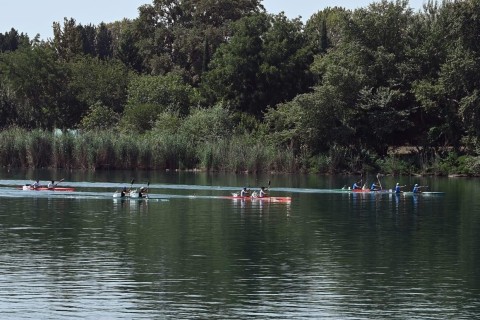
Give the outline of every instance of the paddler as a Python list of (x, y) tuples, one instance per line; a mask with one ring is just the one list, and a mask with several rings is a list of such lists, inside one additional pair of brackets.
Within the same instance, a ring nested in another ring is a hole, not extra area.
[(398, 194), (404, 192), (400, 190), (402, 189), (401, 188), (407, 187), (405, 185), (403, 186), (399, 186), (401, 185), (397, 182), (394, 190), (396, 191), (394, 192)]
[(354, 182), (353, 186), (352, 187), (353, 191), (354, 190), (362, 189), (362, 181), (360, 180), (361, 181)]
[(412, 191), (414, 192), (412, 193), (419, 193), (423, 192), (421, 190), (421, 188), (426, 188), (426, 186), (420, 186), (417, 184), (415, 184)]
[(250, 196), (250, 193), (246, 187), (245, 187), (241, 190), (240, 195), (242, 197), (246, 197)]
[(371, 185), (370, 190), (373, 191), (377, 191), (381, 189), (379, 187), (381, 186), (377, 185), (374, 181)]
[(40, 187), (40, 185), (39, 180), (36, 180), (31, 186), (32, 189), (36, 189)]
[(259, 192), (259, 197), (262, 198), (260, 197), (264, 197), (268, 196), (268, 194), (265, 188), (265, 187), (262, 186)]
[(53, 189), (55, 185), (54, 182), (54, 180), (52, 180), (52, 181), (48, 183), (47, 188), (49, 189)]

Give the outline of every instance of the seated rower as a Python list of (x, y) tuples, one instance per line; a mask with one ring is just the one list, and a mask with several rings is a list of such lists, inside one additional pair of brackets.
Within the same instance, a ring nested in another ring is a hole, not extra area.
[(400, 189), (406, 186), (405, 185), (403, 186), (399, 186), (401, 185), (397, 182), (394, 190), (396, 191), (394, 192), (398, 194), (404, 192)]
[(259, 197), (264, 197), (268, 196), (268, 194), (265, 188), (266, 187), (261, 187), (260, 191), (259, 192)]
[(424, 188), (424, 186), (420, 186), (417, 184), (415, 184), (413, 190), (412, 189), (413, 193), (419, 193), (423, 192), (421, 190), (421, 188)]
[(241, 190), (240, 195), (242, 197), (249, 197), (250, 195), (249, 189), (248, 191), (246, 187), (245, 187)]
[(121, 197), (125, 197), (127, 192), (127, 188), (125, 187), (124, 186), (121, 192)]
[(54, 186), (54, 182), (52, 179), (52, 181), (48, 183), (47, 188), (49, 189), (53, 189), (55, 185)]
[(362, 181), (357, 181), (359, 182), (354, 182), (353, 187), (352, 185), (352, 190), (357, 190), (355, 189), (359, 190), (357, 189), (362, 189), (361, 182)]
[(145, 187), (141, 187), (139, 190), (139, 198), (142, 198), (147, 196), (146, 192), (147, 192)]
[(372, 191), (376, 191), (380, 190), (379, 185), (377, 185), (374, 181), (371, 185), (370, 190)]
[(32, 189), (36, 189), (40, 187), (40, 185), (39, 180), (36, 180), (31, 186)]

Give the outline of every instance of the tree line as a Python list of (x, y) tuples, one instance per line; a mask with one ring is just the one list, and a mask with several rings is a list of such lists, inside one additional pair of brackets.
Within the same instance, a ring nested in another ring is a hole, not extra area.
[[(480, 95), (480, 0), (429, 2), (419, 12), (414, 12), (405, 1), (380, 1), (352, 11), (339, 7), (327, 8), (314, 14), (304, 23), (300, 18), (289, 19), (282, 13), (275, 15), (266, 12), (260, 0), (153, 0), (151, 4), (140, 6), (138, 18), (94, 25), (80, 25), (72, 18), (53, 23), (53, 39), (42, 41), (37, 37), (32, 39), (14, 29), (0, 35), (0, 127), (4, 130), (14, 127), (29, 130), (78, 129), (82, 132), (104, 132), (153, 137), (160, 141), (166, 137), (193, 139), (200, 149), (219, 140), (237, 143), (244, 138), (257, 148), (259, 143), (277, 154), (283, 150), (288, 154), (288, 170), (325, 172), (383, 170), (398, 173), (417, 171), (445, 174), (455, 172), (474, 174), (479, 173)], [(203, 162), (194, 158), (188, 166), (198, 166)], [(393, 151), (401, 149), (410, 151), (400, 156)]]

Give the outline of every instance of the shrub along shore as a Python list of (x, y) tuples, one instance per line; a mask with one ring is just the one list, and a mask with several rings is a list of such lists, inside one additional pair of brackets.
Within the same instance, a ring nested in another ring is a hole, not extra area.
[(336, 174), (349, 173), (379, 172), (395, 175), (460, 175), (477, 176), (480, 172), (480, 161), (479, 157), (459, 156), (452, 152), (445, 156), (440, 157), (430, 150), (428, 156), (426, 152), (391, 153), (386, 157), (381, 159), (369, 154), (358, 154), (344, 148), (338, 148), (326, 154), (313, 156), (305, 152), (296, 155), (293, 150), (267, 144), (260, 139), (249, 135), (220, 138), (213, 141), (204, 141), (181, 135), (129, 134), (110, 131), (55, 134), (51, 132), (39, 130), (28, 131), (16, 128), (0, 131), (0, 166), (12, 168), (55, 168), (88, 170), (111, 169), (182, 170), (218, 171), (231, 172), (263, 172)]

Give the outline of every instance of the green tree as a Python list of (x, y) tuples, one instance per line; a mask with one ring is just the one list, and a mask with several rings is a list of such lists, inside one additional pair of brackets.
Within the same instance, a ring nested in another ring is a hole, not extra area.
[(24, 33), (19, 34), (18, 31), (13, 28), (8, 32), (4, 34), (0, 33), (0, 53), (2, 52), (13, 51), (17, 50), (19, 47), (24, 46), (29, 46), (29, 39), (27, 35), (23, 34)]
[(96, 42), (97, 28), (94, 26), (90, 24), (91, 25), (81, 26), (76, 27), (79, 28), (81, 33), (82, 45), (82, 50), (83, 54), (89, 55), (92, 56), (97, 56)]
[(184, 116), (189, 113), (191, 105), (196, 105), (196, 94), (194, 89), (183, 81), (181, 77), (172, 73), (162, 76), (142, 76), (134, 77), (129, 85), (128, 94), (128, 99), (124, 114), (121, 121), (132, 130), (136, 130), (143, 132), (152, 128), (160, 113), (167, 112)]
[(232, 132), (232, 118), (228, 110), (219, 105), (205, 109), (194, 109), (182, 122), (178, 132), (182, 135), (186, 135), (190, 141), (217, 141), (220, 139), (229, 137)]
[(189, 83), (197, 85), (201, 79), (204, 67), (210, 58), (210, 52), (215, 52), (219, 45), (225, 42), (230, 33), (230, 24), (248, 14), (258, 12), (263, 8), (258, 0), (243, 0), (239, 1), (227, 0), (189, 0), (185, 1), (169, 0), (155, 0), (152, 4), (140, 7), (140, 16), (134, 21), (133, 32), (135, 36), (135, 44), (141, 57), (143, 70), (153, 74), (163, 74), (173, 70), (173, 66), (184, 71)]
[(114, 57), (118, 59), (124, 63), (128, 67), (136, 71), (141, 72), (142, 70), (142, 59), (139, 54), (139, 50), (136, 44), (136, 40), (134, 32), (132, 29), (132, 26), (127, 24), (119, 33), (119, 37), (116, 44), (114, 48)]
[(292, 99), (298, 94), (307, 92), (313, 84), (313, 79), (309, 69), (310, 66), (313, 61), (313, 52), (307, 41), (303, 29), (303, 24), (299, 19), (289, 20), (283, 13), (272, 17), (271, 25), (265, 33), (261, 36), (262, 40), (262, 46), (260, 56), (261, 63), (259, 67), (256, 93), (259, 97), (258, 102), (258, 109), (263, 112), (267, 106), (272, 106)]
[(87, 114), (83, 117), (80, 123), (80, 128), (84, 130), (90, 131), (97, 130), (107, 130), (112, 128), (116, 126), (120, 118), (119, 114), (115, 112), (109, 107), (105, 106), (100, 103), (96, 103), (90, 107)]
[(108, 28), (105, 23), (102, 22), (98, 27), (95, 39), (95, 45), (97, 54), (99, 58), (105, 60), (113, 57), (113, 43), (112, 32)]
[(117, 60), (113, 59), (109, 60), (102, 60), (88, 56), (81, 56), (68, 64), (71, 71), (71, 76), (70, 89), (80, 103), (82, 103), (84, 109), (82, 113), (98, 102), (102, 105), (106, 106), (118, 113), (123, 112), (127, 99), (127, 93), (130, 77), (129, 72), (126, 66)]
[(316, 88), (315, 92), (299, 95), (291, 101), (279, 105), (275, 108), (270, 108), (265, 116), (265, 126), (269, 129), (267, 137), (273, 144), (278, 144), (282, 146), (292, 148), (296, 153), (300, 152), (302, 147), (306, 147), (314, 154), (328, 151), (330, 147), (337, 144), (344, 145), (350, 142), (353, 132), (346, 121), (348, 120), (346, 114), (348, 110), (335, 87), (326, 85)]
[(131, 82), (128, 89), (128, 99), (127, 103), (129, 107), (134, 107), (139, 104), (150, 104), (157, 105), (161, 111), (177, 112), (181, 115), (186, 115), (189, 111), (191, 104), (194, 103), (195, 97), (195, 91), (190, 85), (186, 84), (180, 76), (172, 73), (162, 76), (142, 76), (134, 77)]
[(410, 27), (414, 20), (412, 12), (405, 1), (388, 2), (382, 1), (371, 5), (364, 9), (358, 9), (349, 14), (342, 13), (339, 21), (344, 23), (337, 29), (343, 31), (337, 42), (327, 53), (317, 55), (311, 69), (316, 74), (318, 81), (318, 88), (329, 86), (335, 88), (336, 98), (346, 109), (342, 113), (344, 126), (351, 129), (352, 135), (346, 146), (350, 148), (374, 150), (381, 155), (385, 155), (389, 144), (401, 145), (407, 142), (409, 136), (405, 134), (412, 126), (415, 110), (415, 97), (411, 90), (411, 83), (404, 80), (408, 79), (413, 80), (418, 74), (418, 70), (414, 68), (416, 60), (415, 52), (411, 50), (412, 46), (411, 38), (414, 32)]
[(210, 102), (214, 103), (222, 101), (230, 105), (234, 110), (253, 114), (260, 118), (267, 107), (290, 100), (298, 93), (306, 92), (312, 83), (308, 67), (313, 60), (313, 55), (303, 34), (302, 23), (298, 20), (289, 20), (282, 14), (275, 16), (271, 16), (264, 14), (255, 14), (243, 18), (233, 24), (233, 34), (227, 43), (221, 46), (215, 53), (204, 78), (203, 89)]
[(36, 46), (32, 48), (22, 48), (1, 56), (0, 64), (2, 88), (12, 93), (8, 95), (10, 103), (14, 104), (18, 116), (17, 124), (23, 127), (50, 129), (54, 127), (70, 127), (78, 121), (79, 115), (75, 102), (68, 89), (69, 78), (67, 68), (56, 60), (55, 52), (48, 46)]
[(68, 61), (78, 55), (83, 53), (84, 44), (83, 37), (83, 28), (79, 25), (76, 24), (76, 20), (72, 18), (70, 19), (64, 18), (63, 29), (59, 22), (53, 22), (53, 32), (54, 36), (52, 44), (61, 60)]
[(217, 101), (222, 101), (229, 104), (234, 110), (243, 111), (257, 115), (260, 115), (262, 110), (258, 104), (258, 76), (260, 69), (261, 62), (262, 40), (261, 36), (265, 33), (269, 26), (270, 21), (268, 16), (264, 14), (257, 14), (249, 16), (243, 18), (233, 24), (233, 36), (214, 53), (214, 57), (209, 66), (209, 72), (204, 76), (203, 89), (211, 104), (213, 104)]

